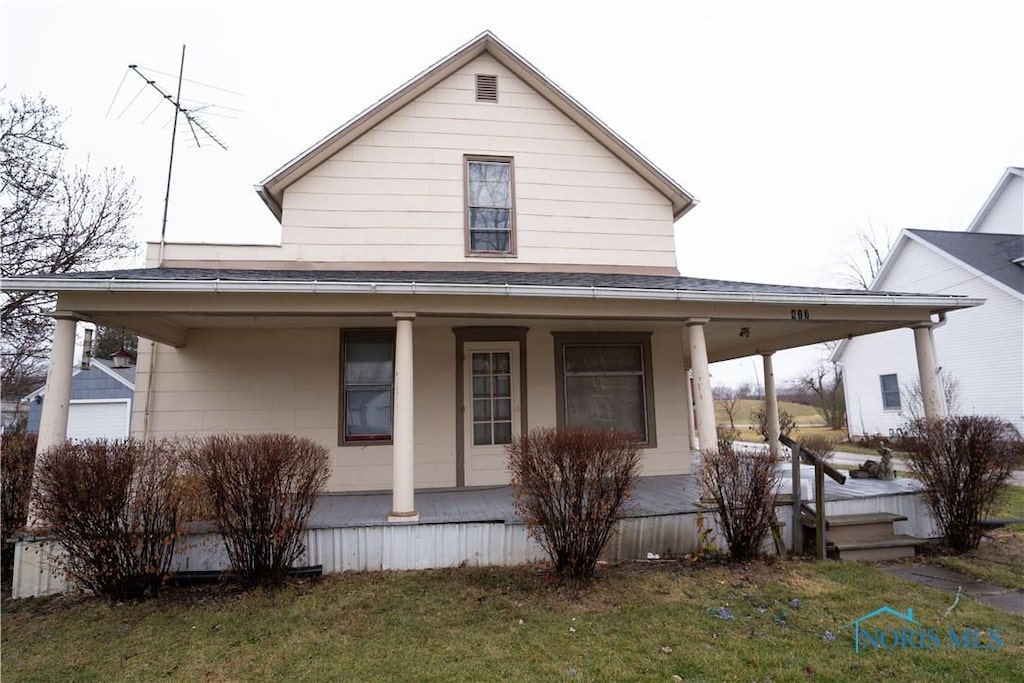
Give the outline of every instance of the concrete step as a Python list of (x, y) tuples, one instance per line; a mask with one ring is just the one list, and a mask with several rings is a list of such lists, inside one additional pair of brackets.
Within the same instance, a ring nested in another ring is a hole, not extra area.
[[(862, 513), (864, 514), (832, 515), (826, 518), (826, 542), (833, 543), (863, 541), (893, 536), (893, 523), (897, 521), (906, 521), (907, 517), (891, 513)], [(808, 526), (814, 528), (815, 524), (813, 518)]]
[(853, 541), (828, 542), (828, 555), (836, 559), (858, 561), (885, 561), (913, 557), (916, 552), (916, 546), (928, 543), (929, 540), (905, 535), (891, 535), (883, 537)]

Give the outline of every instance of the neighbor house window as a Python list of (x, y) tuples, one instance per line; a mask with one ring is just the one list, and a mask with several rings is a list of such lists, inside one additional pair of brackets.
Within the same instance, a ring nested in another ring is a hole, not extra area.
[(650, 335), (629, 333), (596, 334), (584, 333), (555, 333), (558, 413), (558, 426), (563, 427), (588, 427), (613, 430), (622, 433), (636, 433), (645, 445), (655, 446)]
[(513, 167), (511, 158), (466, 157), (466, 197), (467, 253), (474, 255), (515, 255), (515, 246), (513, 195)]
[(376, 331), (345, 331), (342, 336), (342, 375), (341, 444), (390, 441), (392, 437), (394, 359), (394, 333), (390, 330)]
[(880, 375), (881, 389), (883, 408), (888, 409), (900, 409), (901, 407), (898, 379), (896, 374)]

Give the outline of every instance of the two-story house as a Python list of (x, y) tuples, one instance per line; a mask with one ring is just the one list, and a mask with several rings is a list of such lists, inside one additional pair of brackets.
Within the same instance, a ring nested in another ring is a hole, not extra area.
[(979, 303), (959, 296), (873, 292), (717, 281), (678, 274), (673, 225), (697, 203), (691, 194), (490, 32), (484, 32), (312, 146), (257, 185), (258, 194), (281, 223), (280, 245), (151, 244), (146, 269), (35, 277), (5, 282), (5, 286), (58, 291), (53, 359), (41, 427), (41, 449), (65, 438), (67, 417), (60, 400), (69, 381), (75, 321), (84, 319), (125, 328), (141, 336), (132, 428), (137, 437), (271, 431), (307, 436), (331, 449), (331, 492), (381, 490), (392, 492), (391, 522), (417, 521), (416, 490), (508, 483), (504, 446), (533, 427), (585, 425), (638, 433), (644, 445), (643, 475), (689, 473), (693, 449), (716, 444), (708, 363), (762, 353), (771, 380), (771, 354), (780, 349), (912, 326), (927, 388), (935, 384), (928, 327), (935, 315)]
[[(870, 289), (874, 290), (925, 291), (963, 294), (985, 300), (985, 305), (954, 315), (933, 328), (939, 370), (948, 412), (994, 416), (1009, 422), (1024, 435), (1024, 169), (1011, 167), (1006, 170), (965, 231), (905, 230), (899, 235)], [(888, 434), (904, 427), (908, 420), (921, 416), (916, 360), (907, 342), (907, 330), (894, 330), (882, 334), (843, 341), (832, 358), (843, 365), (850, 434)]]

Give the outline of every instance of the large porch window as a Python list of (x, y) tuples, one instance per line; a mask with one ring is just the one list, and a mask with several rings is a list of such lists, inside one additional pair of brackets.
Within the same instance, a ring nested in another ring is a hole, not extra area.
[(393, 330), (375, 331), (347, 331), (342, 333), (342, 370), (341, 445), (372, 442), (391, 442), (393, 433), (393, 404), (395, 339)]
[(563, 427), (583, 426), (638, 434), (645, 445), (654, 446), (656, 442), (654, 431), (650, 335), (631, 333), (596, 334), (584, 333), (555, 333), (558, 406), (558, 426)]

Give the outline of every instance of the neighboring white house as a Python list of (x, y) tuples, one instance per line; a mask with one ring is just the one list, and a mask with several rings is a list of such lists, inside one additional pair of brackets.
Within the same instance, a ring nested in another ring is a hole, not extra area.
[[(987, 300), (983, 306), (964, 311), (932, 327), (937, 367), (954, 403), (948, 406), (951, 413), (991, 415), (1007, 420), (1024, 434), (1024, 169), (1012, 167), (1007, 170), (966, 231), (903, 230), (871, 287), (871, 291), (928, 292), (963, 295)], [(910, 346), (911, 330), (898, 330), (843, 341), (832, 358), (843, 365), (850, 434), (887, 434), (901, 428), (908, 419), (921, 414), (916, 395), (918, 364)]]

